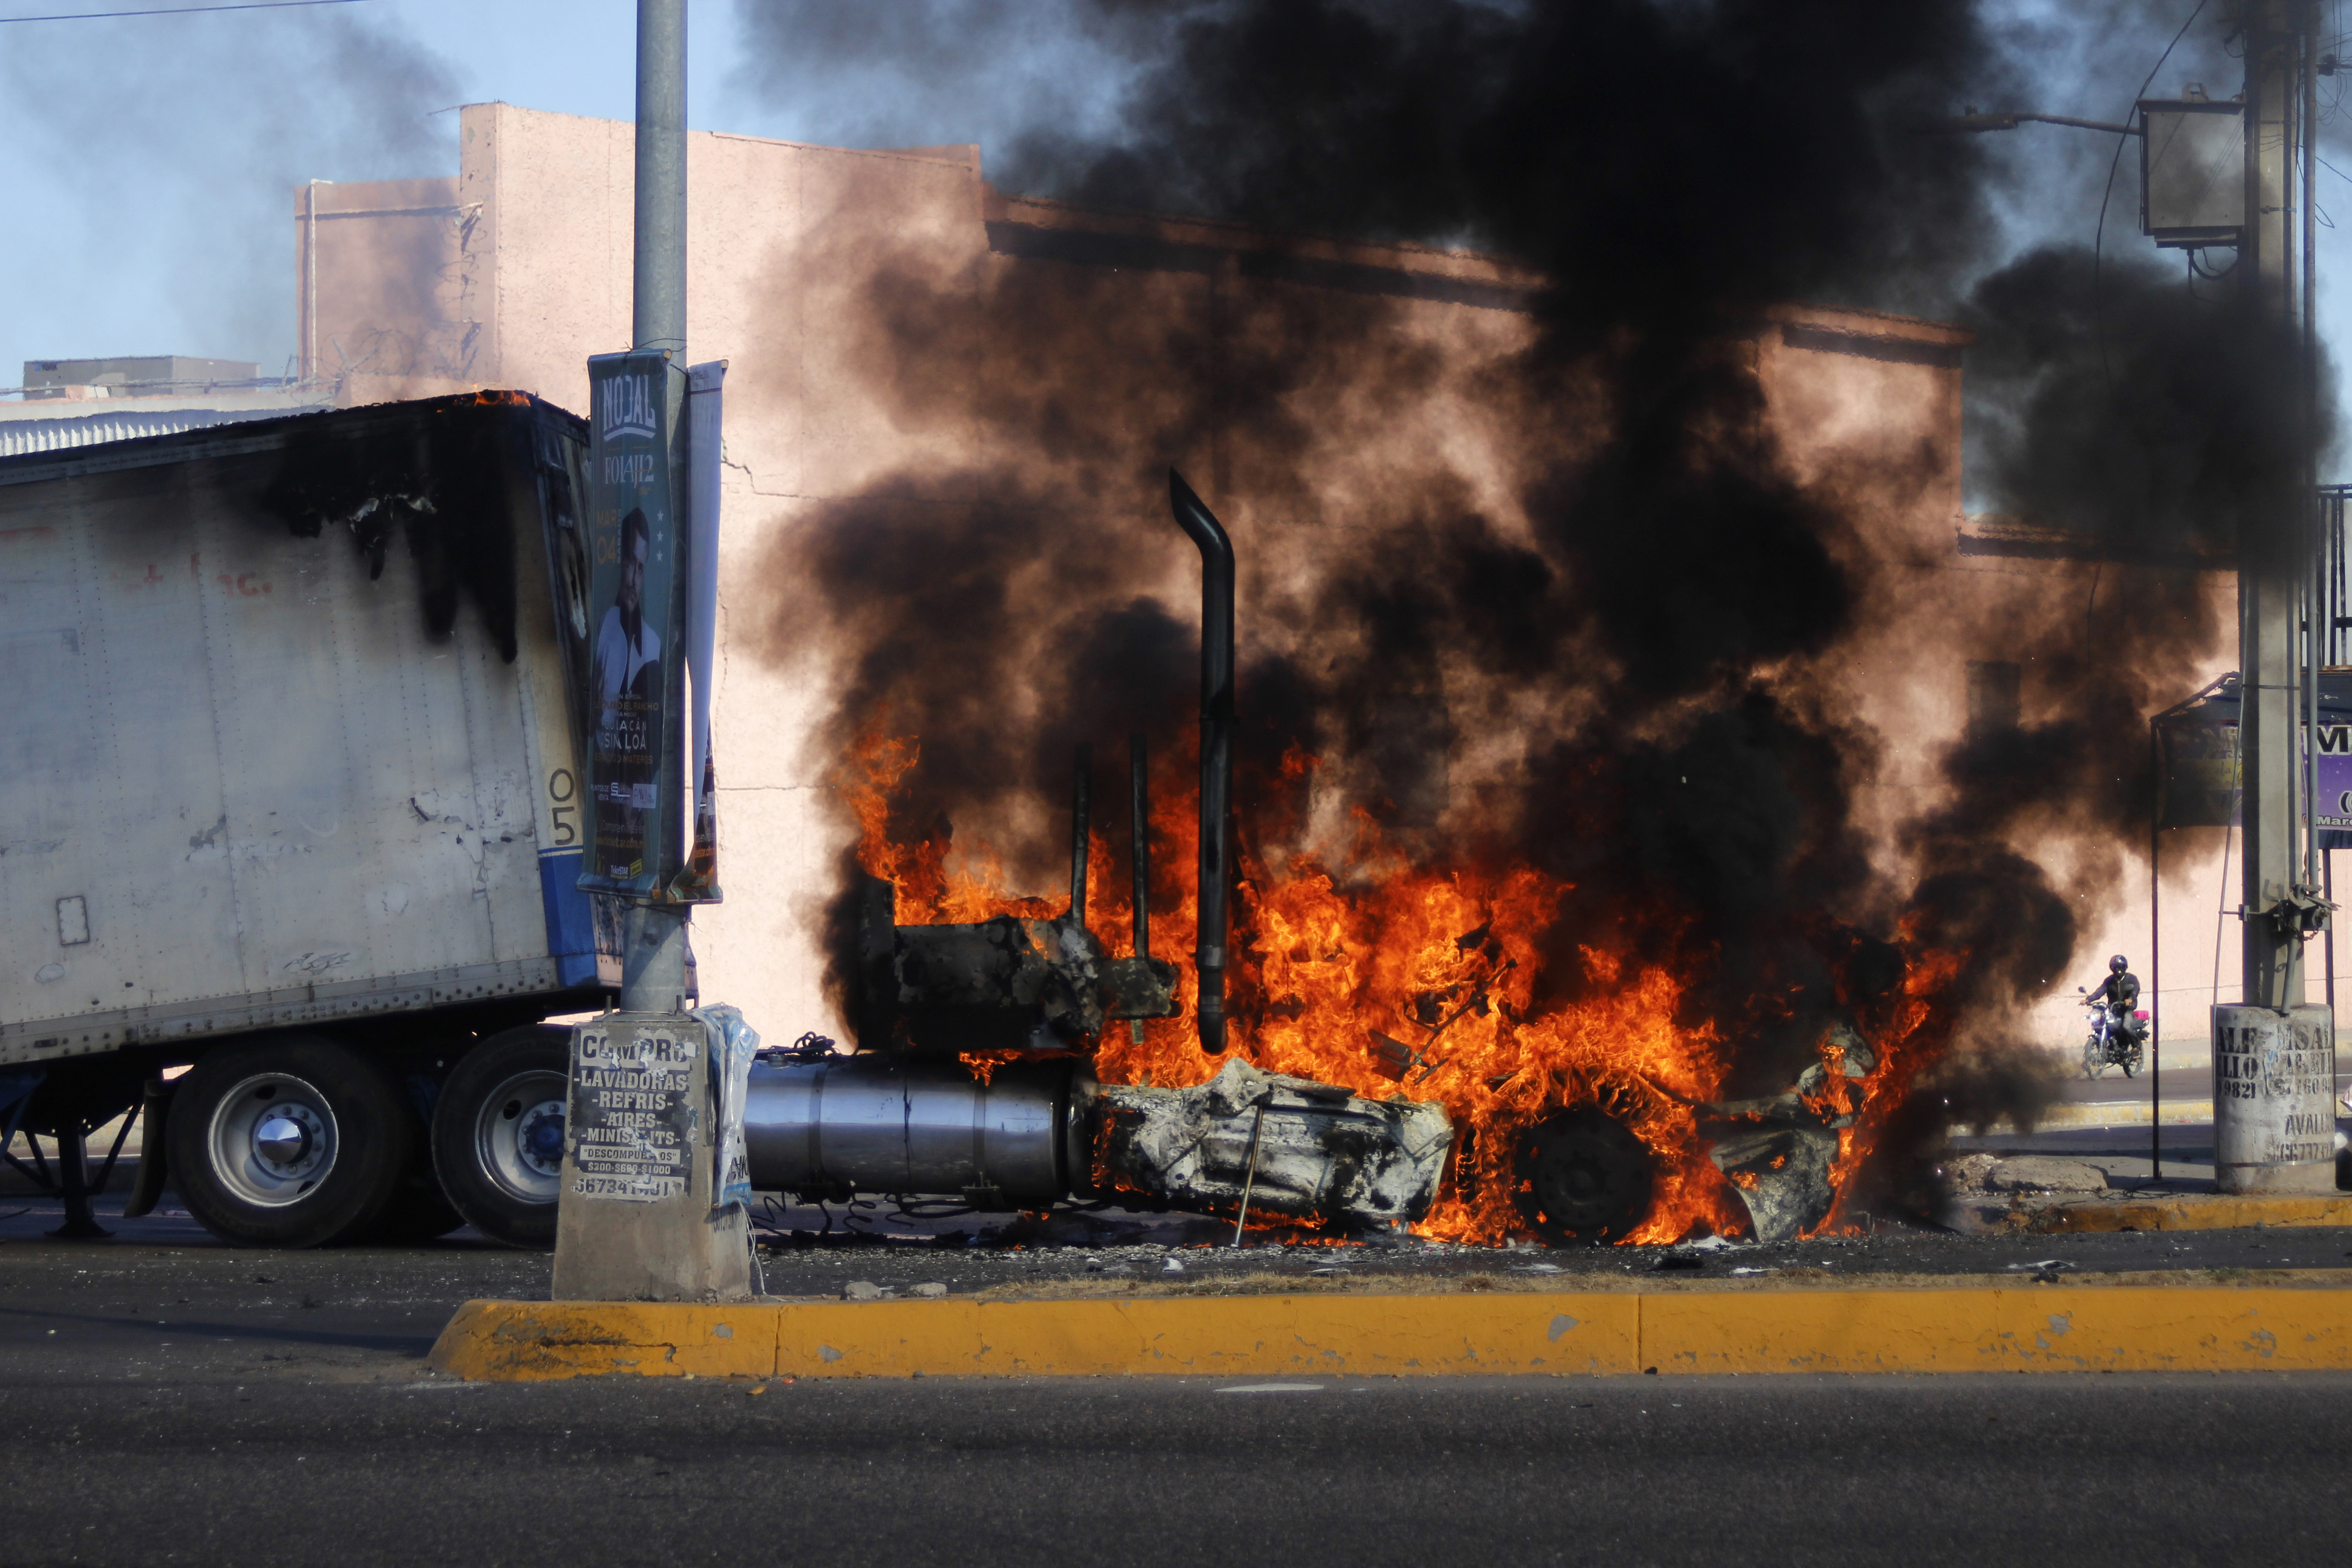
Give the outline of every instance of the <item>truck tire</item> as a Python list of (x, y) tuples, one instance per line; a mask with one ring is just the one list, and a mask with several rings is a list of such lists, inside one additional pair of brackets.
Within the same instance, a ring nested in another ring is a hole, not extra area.
[(459, 1213), (484, 1235), (513, 1247), (548, 1248), (554, 1244), (565, 1110), (568, 1096), (570, 1029), (541, 1024), (510, 1029), (491, 1037), (461, 1058), (442, 1087), (432, 1128), (433, 1163), (444, 1192)]
[(213, 1234), (234, 1244), (282, 1247), (313, 1247), (353, 1238), (376, 1221), (396, 1192), (409, 1152), (409, 1113), (392, 1078), (381, 1066), (347, 1046), (315, 1036), (297, 1036), (215, 1049), (205, 1055), (176, 1086), (167, 1133), (170, 1175), (192, 1215)]

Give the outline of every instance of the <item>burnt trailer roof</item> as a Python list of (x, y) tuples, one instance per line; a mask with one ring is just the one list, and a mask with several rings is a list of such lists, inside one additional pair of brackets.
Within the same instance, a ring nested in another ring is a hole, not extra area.
[(419, 568), (422, 603), (428, 628), (436, 637), (449, 635), (462, 602), (470, 599), (505, 659), (517, 656), (514, 518), (538, 510), (515, 489), (538, 471), (561, 474), (566, 467), (546, 446), (586, 447), (586, 421), (530, 394), (511, 391), (481, 392), (313, 412), (0, 459), (0, 520), (15, 508), (7, 492), (28, 486), (131, 473), (179, 464), (227, 464), (241, 470), (256, 515), (274, 521), (297, 538), (317, 538), (331, 527), (347, 528), (377, 577), (398, 534)]
[(426, 430), (442, 422), (468, 423), (477, 418), (503, 422), (521, 409), (556, 423), (584, 446), (589, 432), (585, 419), (524, 391), (488, 390), (338, 409), (304, 409), (275, 417), (242, 420), (229, 426), (212, 426), (83, 445), (69, 448), (0, 457), (0, 487), (175, 462), (268, 451), (315, 436), (332, 440), (365, 441)]

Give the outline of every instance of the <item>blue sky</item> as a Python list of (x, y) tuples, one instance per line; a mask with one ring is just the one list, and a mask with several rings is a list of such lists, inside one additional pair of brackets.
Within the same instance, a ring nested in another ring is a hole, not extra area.
[[(361, 0), (352, 5), (167, 16), (0, 25), (0, 128), (14, 243), (0, 247), (0, 384), (29, 358), (171, 353), (257, 361), (275, 372), (292, 350), (292, 191), (306, 179), (357, 180), (456, 172), (454, 105), (495, 100), (583, 116), (634, 116), (634, 0)], [(1056, 0), (935, 6), (983, 46), (938, 54), (919, 48), (923, 29), (832, 29), (828, 58), (747, 57), (744, 12), (773, 5), (698, 0), (689, 25), (690, 122), (697, 128), (854, 145), (994, 140), (1043, 104), (1084, 116), (1074, 82), (1098, 95), (1117, 73), (1065, 70), (1085, 42), (1070, 35)], [(109, 8), (110, 0), (0, 0), (0, 17)], [(878, 13), (818, 0), (846, 16)]]
[[(306, 178), (352, 180), (455, 172), (455, 105), (494, 99), (562, 112), (625, 119), (633, 113), (634, 0), (362, 0), (318, 7), (0, 26), (0, 145), (6, 148), (11, 244), (0, 248), (0, 385), (29, 357), (175, 353), (284, 364), (293, 342), (291, 192)], [(1128, 57), (1073, 0), (695, 0), (690, 32), (690, 121), (694, 127), (856, 145), (982, 142), (984, 163), (1018, 128), (1046, 119), (1080, 129), (1112, 124)], [(1999, 27), (2032, 76), (2033, 101), (1981, 104), (2117, 120), (2194, 0), (1989, 0)], [(2046, 127), (2011, 133), (1999, 145), (2010, 165), (1995, 253), (2047, 239), (2089, 240), (2115, 140)], [(2219, 98), (2237, 90), (2241, 70), (2201, 20), (2153, 84), (2159, 96), (2200, 79)], [(2322, 229), (2322, 329), (2330, 341), (2352, 343), (2352, 290), (2328, 287), (2346, 251), (2343, 230)], [(2106, 218), (2108, 247), (2142, 249), (2129, 152)], [(0, 17), (107, 7), (110, 0), (0, 0)], [(2318, 206), (2352, 216), (2352, 182), (2322, 172)], [(2331, 114), (2326, 133), (2346, 144), (2344, 119)], [(2352, 174), (2352, 152), (2329, 160)]]

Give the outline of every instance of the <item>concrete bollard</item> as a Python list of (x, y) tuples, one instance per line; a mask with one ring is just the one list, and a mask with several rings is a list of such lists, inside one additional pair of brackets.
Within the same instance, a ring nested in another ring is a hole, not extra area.
[(741, 1301), (752, 1297), (748, 1214), (740, 1203), (714, 1208), (724, 1121), (719, 1110), (723, 1086), (713, 1069), (715, 1027), (692, 1014), (614, 1012), (574, 1027), (551, 1295), (558, 1300)]
[(2226, 1194), (2333, 1193), (2336, 1188), (2334, 1090), (2335, 1054), (2332, 1010), (2324, 1005), (2297, 1005), (2282, 1014), (2268, 1007), (2224, 1004), (2212, 1008), (2216, 1185)]

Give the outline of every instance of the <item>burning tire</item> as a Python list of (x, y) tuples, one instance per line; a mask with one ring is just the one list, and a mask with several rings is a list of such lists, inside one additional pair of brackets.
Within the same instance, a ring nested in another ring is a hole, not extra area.
[(1517, 1207), (1525, 1219), (1547, 1242), (1596, 1244), (1621, 1239), (1648, 1213), (1654, 1190), (1654, 1159), (1645, 1145), (1621, 1123), (1596, 1108), (1587, 1107), (1557, 1113), (1522, 1135), (1516, 1162)]

